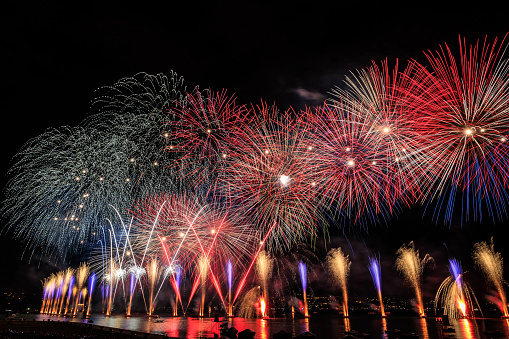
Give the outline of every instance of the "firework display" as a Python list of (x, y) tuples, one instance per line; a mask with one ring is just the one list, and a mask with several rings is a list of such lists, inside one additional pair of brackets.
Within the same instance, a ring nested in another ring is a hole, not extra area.
[[(280, 273), (278, 259), (272, 257), (265, 251), (255, 252), (251, 258), (256, 265), (256, 272), (249, 283), (250, 289), (245, 289), (245, 279), (250, 276), (250, 267), (237, 266), (236, 271), (240, 277), (236, 282), (233, 278), (233, 264), (229, 259), (222, 268), (208, 250), (193, 259), (193, 263), (186, 266), (177, 261), (169, 262), (154, 255), (153, 246), (166, 248), (165, 239), (158, 239), (150, 246), (150, 237), (132, 237), (125, 234), (118, 239), (110, 239), (111, 245), (100, 250), (96, 257), (97, 261), (104, 260), (104, 265), (82, 265), (76, 270), (68, 269), (51, 275), (43, 281), (43, 299), (40, 313), (44, 314), (76, 316), (82, 312), (84, 317), (90, 316), (95, 294), (96, 303), (100, 289), (103, 308), (102, 312), (106, 317), (123, 312), (128, 317), (132, 316), (134, 306), (136, 313), (145, 312), (149, 317), (156, 316), (155, 310), (159, 302), (169, 303), (174, 317), (189, 314), (201, 317), (210, 317), (210, 310), (221, 311), (228, 317), (271, 317), (270, 301), (275, 302), (283, 296), (288, 297), (289, 290), (282, 293), (276, 289), (281, 286), (280, 277), (274, 274), (276, 270)], [(434, 302), (428, 304), (427, 311), (431, 311), (434, 304), (434, 315), (442, 314), (451, 318), (470, 318), (483, 313), (472, 289), (467, 282), (460, 261), (450, 258), (448, 267), (450, 274), (438, 288)], [(293, 289), (298, 297), (289, 300), (287, 306), (302, 317), (310, 317), (307, 291), (312, 291), (310, 276), (323, 273), (321, 263), (304, 262), (297, 256), (293, 256), (282, 265), (287, 269), (293, 267), (293, 282), (287, 283), (287, 288)], [(405, 275), (405, 279), (416, 291), (416, 315), (427, 317), (420, 289), (420, 280), (424, 266), (432, 260), (428, 255), (421, 259), (412, 242), (403, 246), (396, 252), (395, 269)], [(488, 283), (496, 286), (498, 295), (489, 299), (498, 306), (502, 317), (506, 318), (505, 313), (506, 299), (500, 271), (502, 258), (487, 243), (479, 243), (474, 246), (474, 260), (488, 276)], [(351, 260), (339, 247), (329, 252), (326, 263), (334, 275), (334, 280), (342, 289), (343, 305), (334, 309), (348, 319), (352, 307), (348, 305), (346, 282), (350, 273)], [(389, 316), (382, 295), (381, 259), (377, 256), (370, 256), (367, 265), (375, 288), (379, 306), (372, 305), (381, 317)], [(222, 292), (225, 288), (230, 296), (225, 297)], [(196, 239), (186, 240), (180, 241), (199, 241)]]
[[(226, 91), (188, 89), (174, 72), (168, 76), (141, 73), (98, 90), (91, 106), (91, 115), (78, 126), (51, 129), (27, 142), (15, 157), (2, 210), (15, 237), (27, 241), (28, 247), (67, 263), (76, 254), (87, 258), (87, 264), (49, 277), (44, 283), (43, 313), (76, 315), (80, 307), (92, 309), (92, 292), (100, 286), (104, 312), (107, 316), (120, 307), (130, 317), (133, 306), (142, 303), (147, 314), (152, 317), (162, 294), (172, 288), (173, 315), (194, 310), (204, 317), (213, 298), (233, 317), (236, 299), (256, 300), (263, 318), (270, 308), (268, 281), (278, 254), (317, 239), (331, 224), (367, 227), (393, 218), (402, 208), (418, 204), (434, 207), (434, 216), (448, 225), (456, 215), (481, 221), (485, 212), (495, 221), (507, 217), (509, 164), (509, 61), (504, 58), (503, 43), (468, 45), (460, 38), (460, 58), (458, 62), (448, 46), (426, 54), (430, 67), (412, 60), (404, 70), (385, 61), (354, 73), (345, 80), (346, 86), (333, 88), (330, 99), (318, 107), (281, 110), (262, 101), (259, 105), (240, 104)], [(425, 317), (420, 287), (423, 268), (430, 257), (420, 258), (412, 243), (397, 252), (396, 266), (415, 291), (419, 316)], [(469, 298), (459, 263), (450, 261), (451, 275), (439, 292), (451, 315), (468, 316), (458, 303), (466, 304)], [(505, 296), (502, 286), (501, 262), (492, 247), (480, 244), (473, 253), (476, 261), (493, 283), (505, 305)], [(347, 285), (351, 261), (339, 248), (328, 253), (328, 266), (343, 294), (343, 316), (349, 317)], [(380, 303), (380, 314), (385, 317), (381, 288), (380, 258), (371, 257), (369, 267)], [(307, 300), (308, 263), (299, 262), (305, 317), (309, 316)], [(261, 286), (245, 292), (246, 280), (254, 270)]]

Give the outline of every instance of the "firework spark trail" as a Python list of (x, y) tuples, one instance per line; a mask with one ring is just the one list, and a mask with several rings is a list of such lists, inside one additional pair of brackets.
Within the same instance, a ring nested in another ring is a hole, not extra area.
[(58, 314), (62, 314), (63, 309), (62, 309), (65, 297), (68, 289), (70, 285), (70, 283), (74, 273), (74, 270), (70, 268), (67, 268), (64, 274), (64, 283), (62, 291), (60, 303), (58, 309)]
[(135, 289), (137, 280), (136, 275), (133, 271), (129, 276), (129, 300), (126, 312), (126, 316), (130, 316), (131, 314), (132, 301), (134, 294)]
[[(21, 172), (12, 179), (7, 189), (9, 197), (6, 202), (5, 213), (12, 215), (12, 220), (18, 220), (14, 236), (27, 238), (33, 246), (43, 247), (47, 251), (54, 251), (62, 255), (63, 259), (68, 251), (72, 253), (82, 249), (90, 242), (94, 241), (104, 220), (115, 218), (115, 212), (109, 208), (111, 204), (124, 211), (132, 202), (141, 188), (134, 188), (131, 182), (133, 175), (145, 163), (139, 158), (137, 163), (133, 154), (137, 152), (132, 150), (122, 136), (105, 136), (96, 131), (79, 128), (50, 131), (28, 143), (19, 155), (20, 160), (12, 169)], [(153, 187), (159, 187), (158, 183), (165, 183), (168, 188), (169, 179), (162, 175), (160, 179), (152, 182)], [(34, 216), (27, 221), (21, 212), (29, 212)], [(157, 167), (150, 163), (150, 167)], [(18, 196), (14, 201), (14, 195)]]
[[(180, 292), (180, 286), (182, 274), (182, 268), (178, 265), (173, 266), (171, 261), (170, 261), (168, 253), (166, 247), (164, 243), (166, 239), (161, 238), (159, 234), (158, 235), (159, 240), (165, 254), (166, 260), (168, 264), (168, 267), (172, 274), (172, 278), (170, 278), (170, 282), (175, 292), (175, 302), (173, 306), (173, 316), (177, 316), (178, 313), (177, 308), (179, 301), (181, 306), (181, 307), (185, 315), (185, 311), (182, 302)], [(162, 283), (161, 286), (162, 288)]]
[[(230, 224), (231, 222), (229, 217), (230, 213), (226, 213), (221, 216), (217, 214), (212, 206), (207, 205), (201, 206), (180, 197), (171, 196), (161, 198), (165, 201), (171, 201), (168, 205), (172, 207), (161, 217), (159, 231), (165, 233), (165, 239), (171, 239), (173, 234), (182, 239), (177, 247), (173, 241), (167, 244), (174, 248), (174, 252), (173, 259), (170, 260), (167, 247), (163, 245), (164, 254), (171, 267), (173, 262), (178, 257), (179, 261), (184, 258), (178, 254), (184, 244), (187, 252), (206, 255), (207, 267), (216, 290), (220, 289), (220, 287), (212, 265), (211, 259), (216, 260), (236, 253), (237, 261), (242, 255), (242, 248), (246, 247), (241, 243), (235, 248), (236, 252), (222, 252), (226, 249), (225, 244), (229, 249), (231, 244), (235, 244), (237, 235), (244, 242), (248, 241), (250, 236), (243, 231), (237, 234), (235, 230), (227, 227), (223, 236), (223, 230), (225, 223)], [(144, 213), (145, 209), (141, 209), (137, 208), (137, 219), (143, 222), (147, 218)], [(190, 302), (198, 286), (199, 276), (197, 274), (197, 279), (193, 285), (189, 300)], [(211, 230), (210, 226), (211, 220), (218, 220), (218, 223)], [(190, 231), (194, 235), (193, 239), (186, 236)], [(155, 205), (148, 206), (157, 206), (161, 200), (155, 199)], [(222, 295), (219, 290), (218, 295), (223, 300)], [(188, 215), (192, 216), (194, 220), (189, 220)], [(220, 252), (216, 251), (218, 247), (222, 248)], [(221, 243), (215, 244), (221, 239)], [(205, 252), (205, 247), (209, 248)], [(185, 206), (184, 210), (181, 206)]]
[[(196, 260), (197, 254), (201, 253), (200, 242), (209, 253), (208, 257), (224, 262), (229, 258), (241, 262), (245, 256), (250, 255), (255, 238), (255, 232), (245, 220), (235, 211), (228, 208), (228, 204), (218, 202), (188, 193), (174, 193), (151, 196), (138, 202), (132, 209), (136, 222), (136, 227), (147, 231), (151, 229), (154, 217), (163, 202), (167, 202), (168, 208), (162, 209), (157, 227), (154, 231), (166, 240), (164, 250), (171, 254), (172, 258), (168, 257), (168, 265), (172, 266), (173, 261), (178, 260), (180, 265), (186, 270), (191, 267)], [(158, 246), (152, 246), (147, 250), (155, 255), (161, 248), (158, 242)], [(193, 219), (191, 225), (189, 219)]]
[[(200, 315), (204, 317), (204, 308), (206, 289), (206, 285), (207, 277), (209, 270), (212, 275), (213, 283), (216, 289), (218, 289), (219, 285), (211, 269), (210, 264), (208, 257), (212, 248), (212, 245), (206, 255), (204, 253), (199, 257), (198, 262), (199, 271), (196, 277), (195, 282), (192, 289), (186, 310), (188, 308), (192, 298), (197, 289), (198, 285), (201, 285), (201, 289), (202, 295), (201, 294)], [(219, 294), (221, 299), (224, 303), (222, 296), (222, 294)]]
[(50, 309), (52, 299), (54, 294), (56, 279), (56, 275), (52, 274), (43, 281), (44, 292), (44, 296), (43, 303), (41, 309), (41, 313), (44, 314), (48, 314)]
[(205, 307), (206, 287), (207, 277), (209, 270), (208, 261), (207, 263), (206, 257), (202, 256), (198, 259), (199, 275), (197, 278), (197, 283), (200, 282), (201, 290), (201, 300), (199, 308), (199, 316), (203, 317), (205, 312)]
[[(168, 208), (164, 208), (159, 215), (158, 226), (153, 230), (161, 240), (146, 250), (154, 255), (158, 255), (172, 267), (174, 261), (178, 261), (183, 270), (189, 272), (196, 267), (199, 254), (206, 255), (211, 279), (216, 291), (221, 289), (216, 269), (223, 267), (227, 259), (232, 258), (237, 262), (237, 266), (242, 267), (243, 261), (250, 257), (252, 245), (256, 241), (255, 234), (235, 212), (227, 209), (224, 203), (220, 204), (209, 199), (201, 203), (199, 198), (190, 194), (182, 194), (160, 195), (147, 198), (139, 202), (132, 208), (132, 212), (135, 217), (135, 224), (149, 234), (152, 232), (153, 223), (151, 223), (163, 202), (167, 202)], [(194, 283), (189, 298), (190, 302), (199, 285), (200, 274), (196, 274)], [(193, 236), (189, 237), (190, 231)], [(223, 293), (219, 292), (220, 298)], [(224, 272), (221, 268), (219, 272)], [(161, 241), (164, 237), (165, 241)]]
[(347, 285), (348, 279), (350, 272), (351, 262), (348, 255), (346, 255), (342, 252), (341, 248), (331, 249), (327, 255), (326, 261), (330, 271), (333, 273), (334, 280), (339, 286), (343, 296), (343, 317), (349, 317), (348, 300), (348, 294)]
[(433, 261), (433, 258), (427, 254), (421, 259), (419, 255), (419, 251), (415, 249), (414, 243), (412, 241), (408, 246), (404, 245), (396, 252), (396, 262), (395, 266), (398, 271), (404, 275), (406, 281), (411, 285), (415, 292), (417, 305), (419, 316), (423, 317), (425, 316), (421, 290), (421, 283), (424, 267), (429, 263)]
[[(180, 291), (177, 284), (176, 278), (172, 283), (174, 286), (175, 291), (177, 295), (178, 299), (180, 299), (181, 306), (185, 314), (192, 298), (193, 297), (198, 285), (199, 278), (202, 277), (202, 285), (205, 281), (205, 277), (201, 274), (206, 275), (204, 268), (200, 263), (199, 265), (200, 269), (200, 273), (193, 286), (186, 309), (185, 310), (183, 306), (180, 297)], [(170, 260), (165, 246), (166, 245), (162, 244), (165, 254), (167, 262), (168, 260), (169, 267), (173, 267), (173, 264), (181, 248), (183, 243), (192, 227), (193, 223), (194, 223), (205, 206), (197, 212), (193, 220), (190, 224), (185, 234), (182, 234), (182, 239), (171, 261)], [(209, 250), (210, 253), (210, 250), (212, 247)]]
[(500, 308), (503, 317), (508, 317), (507, 302), (506, 296), (503, 285), (504, 285), (503, 272), (503, 261), (500, 253), (495, 252), (493, 241), (493, 239), (490, 244), (483, 242), (477, 243), (474, 245), (473, 258), (477, 266), (482, 269), (490, 283), (493, 284), (498, 293), (500, 300)]
[[(162, 247), (164, 251), (169, 267), (173, 267), (174, 262), (181, 249), (184, 242), (187, 238), (188, 233), (192, 230), (198, 242), (199, 246), (203, 249), (201, 245), (200, 239), (196, 232), (195, 227), (193, 226), (206, 206), (202, 206), (197, 212), (193, 214), (193, 219), (191, 222), (185, 214), (181, 215), (188, 225), (185, 234), (182, 232), (180, 232), (180, 236), (182, 239), (176, 249), (175, 253), (170, 261), (166, 247), (161, 240)], [(220, 232), (218, 231), (215, 235), (212, 243), (209, 249), (208, 255), (212, 249), (217, 236)], [(188, 301), (190, 301), (197, 287), (196, 281)], [(181, 200), (177, 200), (180, 206)], [(220, 230), (222, 223), (221, 223), (218, 230)], [(164, 204), (169, 200), (164, 200)], [(185, 311), (184, 309), (184, 314), (187, 309), (187, 306)], [(201, 274), (202, 269), (199, 273)], [(159, 211), (163, 210), (161, 208)], [(154, 230), (152, 228), (151, 232)], [(159, 212), (158, 215), (159, 218)], [(148, 243), (147, 246), (148, 249)], [(215, 277), (212, 278), (215, 279)]]
[[(98, 243), (99, 247), (92, 250), (89, 262), (92, 271), (98, 272), (98, 277), (102, 279), (102, 290), (107, 287), (106, 293), (103, 293), (103, 307), (106, 307), (106, 314), (110, 315), (114, 301), (117, 295), (118, 287), (120, 286), (124, 298), (126, 313), (129, 317), (136, 284), (140, 284), (140, 290), (146, 305), (145, 296), (141, 282), (140, 277), (145, 274), (145, 269), (140, 265), (138, 257), (142, 257), (145, 252), (145, 244), (138, 243), (139, 235), (137, 231), (133, 233), (133, 217), (128, 225), (126, 225), (120, 212), (115, 207), (109, 206), (114, 210), (121, 225), (120, 227), (116, 226), (114, 221), (108, 219), (109, 228), (106, 232), (105, 228), (101, 228), (103, 238)], [(107, 302), (104, 298), (106, 296)]]
[(461, 294), (463, 284), (462, 279), (463, 275), (463, 271), (460, 263), (455, 259), (450, 259), (449, 262), (449, 266), (450, 272), (455, 281), (456, 284)]
[(161, 114), (175, 107), (175, 102), (184, 100), (184, 94), (186, 89), (183, 78), (178, 76), (175, 72), (171, 71), (169, 75), (160, 74), (152, 75), (142, 72), (138, 73), (132, 77), (122, 78), (114, 84), (110, 86), (103, 86), (96, 91), (94, 98), (92, 102), (92, 107), (94, 111), (103, 113), (107, 117), (108, 115), (127, 114), (135, 114), (140, 115), (152, 113), (153, 114)]
[(61, 271), (56, 273), (56, 278), (55, 285), (56, 291), (54, 300), (53, 305), (51, 311), (52, 314), (58, 314), (58, 310), (59, 304), (63, 291), (65, 281), (64, 280), (64, 273), (65, 272)]
[(260, 243), (258, 249), (252, 258), (251, 262), (244, 274), (244, 276), (241, 280), (237, 288), (237, 290), (233, 299), (234, 304), (236, 300), (243, 288), (246, 280), (260, 252), (265, 244), (266, 241), (269, 236), (271, 231), (272, 231), (276, 224), (273, 224), (272, 226), (267, 233), (264, 238)]

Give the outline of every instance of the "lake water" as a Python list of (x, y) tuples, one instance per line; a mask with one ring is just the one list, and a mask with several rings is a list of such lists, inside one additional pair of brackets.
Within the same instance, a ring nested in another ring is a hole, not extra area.
[[(256, 332), (255, 339), (271, 339), (274, 333), (284, 330), (291, 333), (295, 336), (307, 331), (316, 334), (317, 338), (342, 338), (350, 331), (354, 331), (369, 334), (371, 338), (389, 338), (402, 337), (393, 331), (398, 330), (405, 334), (414, 333), (423, 339), (446, 338), (498, 338), (509, 337), (509, 320), (487, 318), (450, 320), (449, 332), (444, 332), (442, 323), (437, 322), (435, 318), (395, 317), (382, 318), (360, 317), (352, 317), (345, 319), (338, 316), (327, 316), (323, 315), (304, 319), (291, 319), (285, 318), (277, 319), (253, 319), (235, 318), (228, 320), (229, 327), (234, 326), (239, 332), (247, 328)], [(99, 314), (91, 316), (95, 325), (117, 328), (126, 330), (165, 334), (171, 337), (188, 338), (213, 337), (214, 332), (219, 334), (219, 327), (224, 318), (220, 318), (221, 322), (214, 322), (214, 318), (170, 317), (161, 316), (162, 322), (157, 323), (151, 321), (145, 316), (135, 316), (128, 318), (120, 315), (108, 317)], [(82, 322), (87, 321), (77, 318), (73, 319), (43, 315), (36, 315), (34, 320), (44, 320)]]

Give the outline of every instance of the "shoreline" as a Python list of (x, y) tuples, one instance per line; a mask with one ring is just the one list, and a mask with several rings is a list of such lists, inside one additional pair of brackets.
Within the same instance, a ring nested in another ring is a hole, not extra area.
[(117, 328), (84, 323), (60, 321), (14, 320), (0, 320), (0, 336), (9, 331), (18, 332), (34, 332), (38, 334), (44, 333), (49, 335), (56, 334), (65, 337), (67, 336), (71, 338), (86, 336), (90, 338), (102, 338), (106, 337), (111, 338), (131, 338), (164, 339), (182, 339), (177, 337), (170, 337), (163, 335), (146, 332), (119, 329)]

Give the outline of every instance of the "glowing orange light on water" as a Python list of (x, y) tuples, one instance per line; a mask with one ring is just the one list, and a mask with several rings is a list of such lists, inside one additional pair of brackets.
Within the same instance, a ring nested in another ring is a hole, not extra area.
[(470, 319), (461, 319), (459, 320), (462, 332), (464, 338), (468, 339), (475, 338), (475, 333), (469, 320)]

